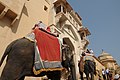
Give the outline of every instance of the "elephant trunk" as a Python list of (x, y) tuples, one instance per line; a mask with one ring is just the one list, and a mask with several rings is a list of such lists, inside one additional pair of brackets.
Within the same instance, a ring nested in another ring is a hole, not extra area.
[(9, 53), (12, 48), (13, 44), (18, 40), (13, 41), (11, 44), (8, 45), (0, 61), (0, 68), (5, 58)]

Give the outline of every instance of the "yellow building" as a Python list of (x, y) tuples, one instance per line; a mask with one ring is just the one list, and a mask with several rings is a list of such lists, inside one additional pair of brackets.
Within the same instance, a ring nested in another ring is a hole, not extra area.
[(118, 65), (115, 59), (108, 53), (104, 51), (103, 50), (100, 56), (98, 56), (98, 58), (102, 63), (105, 67), (106, 69), (107, 67), (114, 76), (115, 72), (119, 66)]
[[(76, 76), (78, 80), (79, 73), (78, 66), (78, 61), (80, 58), (79, 56), (82, 52), (81, 48), (82, 49), (86, 49), (89, 42), (87, 38), (88, 34), (89, 36), (90, 34), (89, 30), (82, 25), (82, 20), (80, 16), (73, 10), (69, 3), (65, 0), (0, 0), (0, 39), (0, 59), (1, 59), (3, 52), (4, 54), (5, 49), (9, 43), (16, 39), (20, 38), (24, 36), (29, 33), (34, 25), (40, 21), (42, 21), (45, 25), (49, 26), (52, 32), (52, 33), (56, 33), (60, 35), (60, 40), (61, 38), (64, 44), (68, 44), (70, 47), (74, 56), (73, 55), (76, 71)], [(3, 68), (5, 64), (5, 60), (4, 63), (1, 68), (0, 71), (1, 74)]]
[(116, 62), (116, 61), (110, 54), (105, 52), (106, 51), (102, 51), (101, 55), (98, 57), (101, 62), (102, 62), (105, 67), (110, 69), (115, 70), (116, 68), (115, 64)]
[(95, 80), (99, 79), (101, 76), (101, 79), (103, 79), (102, 74), (102, 69), (105, 69), (105, 67), (101, 61), (100, 63), (100, 60), (96, 57), (94, 55), (94, 60), (96, 64), (96, 72), (97, 74), (95, 76)]

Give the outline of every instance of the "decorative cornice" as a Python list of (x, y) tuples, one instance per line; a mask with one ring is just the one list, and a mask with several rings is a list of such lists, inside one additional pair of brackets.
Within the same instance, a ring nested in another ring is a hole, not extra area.
[(86, 33), (86, 36), (91, 35), (90, 31), (87, 29), (89, 28), (83, 27), (78, 30), (79, 33), (84, 32)]

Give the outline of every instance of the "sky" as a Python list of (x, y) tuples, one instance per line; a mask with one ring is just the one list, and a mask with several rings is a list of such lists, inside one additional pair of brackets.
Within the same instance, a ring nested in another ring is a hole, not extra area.
[(88, 48), (91, 48), (94, 52), (96, 57), (97, 57), (102, 53), (102, 49), (106, 52), (113, 56), (113, 57), (117, 62), (120, 66), (120, 0), (67, 0), (70, 5), (72, 6), (73, 10), (79, 14), (81, 16), (82, 20), (83, 26), (88, 28), (91, 33), (92, 34), (88, 36), (88, 38), (90, 42), (90, 45), (89, 43)]

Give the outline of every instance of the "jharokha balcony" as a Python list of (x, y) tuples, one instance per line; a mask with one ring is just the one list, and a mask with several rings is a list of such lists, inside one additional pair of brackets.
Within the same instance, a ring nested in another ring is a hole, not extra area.
[(81, 39), (82, 46), (84, 49), (88, 46), (89, 42), (90, 41), (86, 38), (82, 40)]
[(89, 30), (87, 30), (89, 29), (85, 27), (81, 27), (78, 31), (79, 35), (80, 34), (82, 46), (84, 48), (86, 48), (89, 43), (89, 39), (88, 41), (87, 36), (91, 34)]
[(91, 35), (90, 30), (89, 32), (88, 28), (84, 27), (82, 27), (77, 31), (80, 33), (84, 32), (86, 36)]
[(54, 2), (54, 6), (56, 13), (55, 17), (56, 19), (56, 23), (59, 22), (61, 23), (66, 21), (66, 20), (70, 21), (70, 23), (74, 24), (76, 20), (76, 22), (81, 26), (82, 24), (81, 20), (83, 19), (75, 12), (74, 11), (67, 1), (65, 0), (56, 0), (58, 1)]

